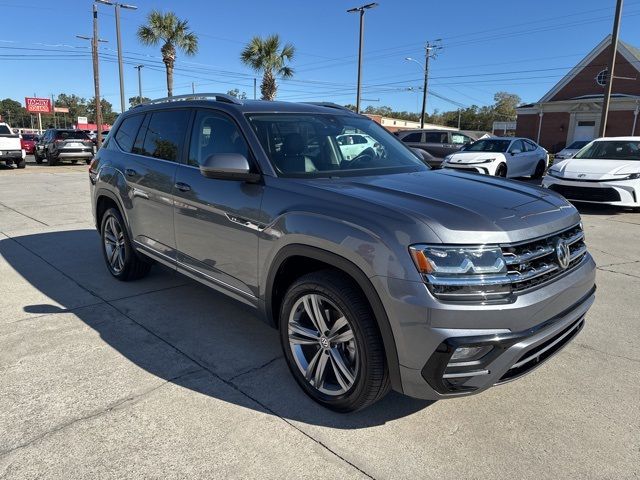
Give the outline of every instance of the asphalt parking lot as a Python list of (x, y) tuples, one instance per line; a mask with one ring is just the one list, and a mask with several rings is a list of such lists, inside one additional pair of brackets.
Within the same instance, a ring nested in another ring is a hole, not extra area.
[(639, 478), (640, 469), (640, 214), (607, 208), (581, 208), (589, 247), (598, 264), (598, 297), (579, 336), (548, 363), (522, 379), (473, 397), (432, 403), (414, 400), (394, 393), (367, 410), (351, 415), (336, 415), (309, 401), (295, 384), (283, 361), (276, 333), (238, 303), (158, 266), (142, 281), (121, 284), (109, 276), (99, 251), (99, 238), (92, 223), (86, 165), (48, 167), (29, 163), (25, 170), (0, 169), (0, 479), (61, 478), (367, 478)]

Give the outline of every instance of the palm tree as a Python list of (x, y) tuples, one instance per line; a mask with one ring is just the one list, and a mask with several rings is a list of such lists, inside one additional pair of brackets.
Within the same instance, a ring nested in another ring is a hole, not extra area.
[(157, 10), (153, 10), (147, 17), (147, 24), (139, 27), (137, 34), (139, 39), (143, 44), (154, 46), (162, 43), (161, 51), (164, 63), (166, 67), (167, 87), (167, 91), (169, 98), (173, 93), (173, 73), (176, 57), (176, 48), (182, 50), (186, 55), (191, 56), (197, 52), (198, 48), (198, 38), (196, 34), (190, 31), (187, 20), (180, 20), (172, 11), (165, 14)]
[(277, 91), (276, 74), (282, 78), (289, 78), (293, 76), (293, 69), (286, 65), (286, 62), (290, 62), (294, 56), (295, 49), (293, 45), (288, 43), (281, 48), (279, 35), (275, 34), (263, 39), (259, 37), (253, 37), (241, 53), (241, 61), (245, 64), (249, 66), (254, 70), (263, 72), (263, 79), (261, 85), (262, 100), (274, 100)]

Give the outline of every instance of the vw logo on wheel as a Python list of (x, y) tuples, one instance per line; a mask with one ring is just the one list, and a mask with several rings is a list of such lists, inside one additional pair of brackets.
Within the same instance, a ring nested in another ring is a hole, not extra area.
[(557, 260), (559, 267), (564, 270), (569, 266), (570, 260), (570, 251), (569, 247), (565, 241), (559, 238), (555, 243), (555, 247), (554, 247)]

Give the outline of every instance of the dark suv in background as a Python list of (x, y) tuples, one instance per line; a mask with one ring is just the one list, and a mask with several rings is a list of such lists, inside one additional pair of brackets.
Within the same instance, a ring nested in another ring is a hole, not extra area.
[[(567, 344), (583, 328), (585, 315), (594, 300), (595, 265), (586, 248), (578, 211), (556, 193), (526, 184), (450, 170), (431, 171), (399, 140), (373, 121), (338, 106), (264, 101), (242, 101), (224, 94), (203, 94), (154, 100), (123, 113), (89, 168), (92, 208), (107, 269), (118, 280), (133, 280), (144, 276), (156, 261), (255, 308), (261, 318), (278, 329), (284, 357), (296, 381), (309, 396), (326, 407), (343, 412), (364, 408), (384, 396), (390, 388), (411, 396), (435, 400), (472, 394), (527, 374)], [(348, 156), (342, 152), (340, 140), (350, 134), (367, 135), (375, 145)]]
[(94, 154), (94, 145), (87, 133), (81, 130), (65, 129), (47, 129), (36, 144), (34, 154), (36, 162), (40, 164), (45, 158), (50, 166), (56, 165), (63, 160), (70, 160), (73, 164), (79, 160), (84, 161), (89, 164)]
[(465, 145), (476, 141), (473, 138), (459, 131), (437, 130), (408, 130), (395, 133), (397, 137), (408, 146), (415, 150), (421, 150), (423, 161), (433, 168), (439, 168), (444, 158), (449, 155), (458, 151)]

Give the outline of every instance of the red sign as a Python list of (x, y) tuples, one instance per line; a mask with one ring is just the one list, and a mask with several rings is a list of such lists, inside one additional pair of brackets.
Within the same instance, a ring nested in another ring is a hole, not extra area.
[(26, 109), (28, 112), (39, 113), (52, 113), (51, 100), (47, 98), (39, 98), (25, 97)]

